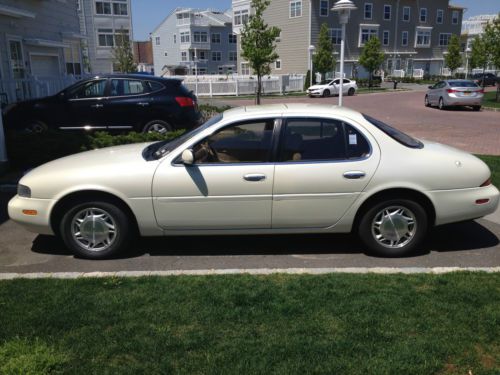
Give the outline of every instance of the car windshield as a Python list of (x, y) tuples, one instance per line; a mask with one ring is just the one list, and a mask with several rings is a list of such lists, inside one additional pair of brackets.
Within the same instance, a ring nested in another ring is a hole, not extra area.
[(143, 152), (143, 154), (146, 158), (151, 157), (154, 159), (158, 159), (168, 154), (187, 140), (192, 137), (206, 129), (212, 125), (218, 122), (222, 119), (223, 115), (219, 113), (219, 115), (213, 117), (207, 121), (202, 125), (188, 132), (183, 134), (176, 138), (169, 140), (161, 141), (153, 144), (147, 147)]
[(474, 82), (470, 81), (450, 81), (448, 82), (450, 87), (468, 87), (477, 88), (478, 86)]
[(413, 148), (420, 149), (424, 147), (423, 143), (404, 133), (381, 121), (371, 117), (365, 114), (362, 114), (365, 119), (372, 124), (398, 142), (408, 147)]

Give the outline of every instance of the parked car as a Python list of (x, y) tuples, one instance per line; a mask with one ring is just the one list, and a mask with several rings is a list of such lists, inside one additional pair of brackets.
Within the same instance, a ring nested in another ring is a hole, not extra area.
[[(307, 89), (307, 93), (309, 97), (318, 96), (327, 97), (333, 95), (338, 95), (340, 91), (340, 79), (335, 79), (335, 80), (312, 86)], [(343, 84), (343, 93), (353, 97), (358, 88), (356, 81), (348, 79), (344, 79)]]
[(477, 83), (479, 86), (483, 86), (483, 80), (484, 82), (484, 86), (495, 86), (500, 80), (500, 78), (495, 75), (496, 74), (490, 73), (479, 73), (473, 75), (472, 78), (476, 84)]
[(484, 90), (475, 83), (467, 80), (447, 80), (438, 82), (434, 85), (430, 86), (425, 96), (425, 107), (438, 106), (438, 108), (442, 110), (452, 106), (471, 106), (474, 110), (478, 111), (481, 109), (482, 101), (484, 94)]
[(20, 131), (39, 132), (49, 129), (74, 130), (97, 130), (150, 132), (154, 131), (162, 133), (181, 128), (190, 129), (197, 125), (200, 118), (196, 96), (182, 85), (181, 80), (138, 75), (103, 75), (80, 81), (53, 96), (12, 104), (5, 109), (4, 114), (6, 131)]
[(105, 258), (123, 250), (137, 232), (144, 236), (169, 236), (308, 233), (357, 233), (370, 251), (386, 256), (400, 256), (412, 253), (422, 241), (430, 227), (482, 217), (495, 211), (499, 201), (499, 191), (491, 183), (491, 172), (484, 162), (470, 154), (438, 143), (419, 141), (378, 120), (343, 107), (300, 104), (272, 105), (231, 109), (172, 141), (126, 145), (81, 153), (50, 162), (31, 171), (20, 180), (17, 194), (8, 204), (9, 217), (35, 233), (60, 235), (67, 247), (80, 256), (96, 259)]

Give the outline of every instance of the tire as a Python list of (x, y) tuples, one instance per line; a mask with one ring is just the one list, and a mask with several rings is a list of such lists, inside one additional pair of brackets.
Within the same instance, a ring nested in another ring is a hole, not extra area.
[(324, 89), (322, 96), (324, 97), (328, 97), (330, 96), (330, 92), (327, 88), (325, 91)]
[(27, 122), (26, 122), (23, 127), (23, 132), (26, 133), (43, 133), (47, 131), (48, 130), (48, 126), (43, 122), (38, 120), (31, 120)]
[(442, 96), (439, 100), (438, 108), (441, 110), (445, 110), (446, 109), (446, 105), (445, 107), (444, 103)]
[(431, 105), (429, 101), (428, 95), (426, 95), (425, 98), (424, 103), (426, 108), (427, 107), (431, 107)]
[(473, 110), (476, 111), (480, 111), (481, 110), (481, 106), (473, 106)]
[(162, 120), (154, 120), (147, 123), (146, 124), (143, 128), (143, 133), (154, 132), (156, 132), (162, 134), (166, 134), (172, 131), (172, 126), (168, 123)]
[(355, 92), (355, 89), (351, 87), (348, 91), (348, 96), (354, 96)]
[(67, 247), (76, 255), (83, 258), (92, 259), (105, 259), (125, 250), (133, 238), (135, 232), (128, 217), (123, 210), (116, 205), (105, 201), (89, 201), (85, 202), (76, 203), (66, 212), (61, 221), (59, 229), (61, 237)]
[(372, 253), (386, 257), (398, 257), (410, 255), (421, 242), (427, 233), (428, 225), (428, 219), (427, 214), (423, 207), (418, 203), (412, 200), (404, 199), (394, 199), (376, 203), (368, 209), (359, 222), (358, 231), (359, 237)]

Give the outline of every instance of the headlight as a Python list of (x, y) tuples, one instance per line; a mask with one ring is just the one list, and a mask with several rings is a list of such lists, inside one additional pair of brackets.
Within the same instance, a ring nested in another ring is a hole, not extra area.
[(17, 191), (17, 195), (21, 197), (31, 198), (31, 189), (28, 187), (24, 185), (18, 184)]

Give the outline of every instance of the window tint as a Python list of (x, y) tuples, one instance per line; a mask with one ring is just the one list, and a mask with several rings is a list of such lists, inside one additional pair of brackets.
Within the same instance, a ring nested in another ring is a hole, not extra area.
[(248, 122), (240, 123), (226, 127), (202, 141), (193, 148), (196, 164), (219, 163), (236, 163), (265, 162), (269, 161), (272, 144), (272, 137), (274, 125), (274, 119), (250, 121)]
[(110, 87), (110, 95), (115, 96), (136, 95), (145, 93), (146, 89), (142, 81), (138, 80), (118, 79), (112, 79)]
[(449, 87), (470, 87), (475, 88), (480, 87), (473, 82), (469, 81), (450, 81), (447, 83), (451, 86)]
[(364, 118), (369, 122), (398, 142), (408, 147), (412, 148), (416, 148), (420, 149), (424, 147), (423, 143), (400, 131), (390, 126), (379, 120), (373, 118), (367, 115), (363, 114)]
[(161, 83), (153, 81), (146, 81), (146, 83), (149, 87), (150, 91), (155, 92), (153, 91), (158, 91), (164, 88), (164, 87)]
[(92, 98), (99, 97), (103, 97), (105, 92), (106, 80), (96, 80), (94, 81), (89, 81), (84, 83), (80, 85), (75, 88), (69, 90), (68, 97), (72, 99)]

